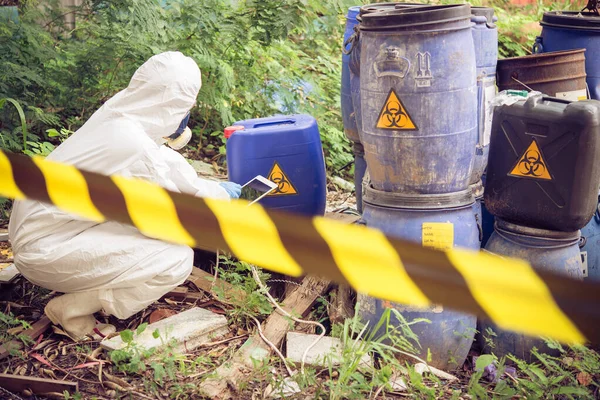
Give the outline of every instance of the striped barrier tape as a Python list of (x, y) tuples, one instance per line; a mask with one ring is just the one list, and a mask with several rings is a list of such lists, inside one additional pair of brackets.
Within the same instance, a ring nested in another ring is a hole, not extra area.
[(31, 199), (51, 204), (66, 212), (98, 222), (111, 220), (134, 226), (149, 237), (212, 251), (220, 249), (234, 254), (237, 258), (272, 271), (294, 276), (313, 274), (326, 277), (336, 282), (349, 284), (359, 292), (382, 299), (415, 306), (427, 306), (436, 304), (491, 320), (502, 329), (551, 338), (568, 343), (600, 342), (600, 284), (577, 281), (535, 270), (525, 261), (500, 257), (480, 252), (457, 249), (442, 251), (424, 248), (417, 244), (389, 237), (376, 230), (319, 217), (311, 218), (271, 210), (239, 200), (229, 201), (207, 199), (171, 192), (149, 182), (117, 176), (105, 176), (80, 170), (72, 166), (0, 151), (0, 196), (16, 199)]

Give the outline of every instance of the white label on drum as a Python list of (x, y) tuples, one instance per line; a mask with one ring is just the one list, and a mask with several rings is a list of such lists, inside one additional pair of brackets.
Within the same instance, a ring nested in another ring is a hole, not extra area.
[(489, 145), (490, 141), (492, 126), (493, 112), (493, 108), (491, 104), (496, 95), (495, 78), (487, 82), (484, 81), (483, 100), (484, 107), (483, 130), (483, 146)]
[(565, 92), (557, 92), (556, 95), (557, 98), (572, 101), (586, 100), (587, 98), (587, 93), (586, 89), (582, 89), (580, 90), (571, 91)]

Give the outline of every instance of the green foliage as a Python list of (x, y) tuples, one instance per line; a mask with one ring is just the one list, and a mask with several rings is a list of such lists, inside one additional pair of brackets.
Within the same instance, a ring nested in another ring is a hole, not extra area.
[(340, 48), (346, 7), (355, 3), (345, 0), (239, 0), (205, 0), (200, 7), (194, 0), (168, 0), (165, 4), (157, 0), (86, 0), (82, 6), (69, 11), (78, 17), (75, 29), (65, 26), (63, 14), (56, 1), (40, 3), (33, 0), (20, 5), (20, 24), (0, 21), (0, 97), (16, 98), (22, 107), (29, 132), (28, 137), (18, 131), (18, 117), (6, 111), (0, 115), (1, 147), (12, 151), (30, 150), (29, 154), (47, 154), (60, 140), (47, 134), (48, 129), (63, 127), (69, 131), (78, 129), (104, 101), (126, 86), (133, 72), (152, 55), (169, 50), (178, 50), (193, 58), (203, 71), (203, 85), (190, 121), (197, 151), (215, 150), (224, 151), (222, 135), (223, 128), (237, 120), (267, 116), (279, 113), (305, 112), (316, 117), (320, 125), (329, 171), (336, 171), (351, 161), (349, 142), (343, 137), (339, 102), (341, 57)]
[[(0, 312), (0, 344), (5, 344), (13, 340), (17, 340), (23, 343), (23, 345), (29, 345), (33, 343), (33, 341), (29, 336), (21, 334), (13, 334), (8, 331), (11, 329), (17, 328), (26, 329), (31, 329), (30, 324), (25, 321), (18, 319), (11, 313), (5, 314), (7, 313)], [(12, 348), (9, 348), (10, 353), (15, 353)]]
[[(569, 399), (595, 399), (594, 394), (600, 387), (597, 377), (600, 376), (600, 355), (596, 352), (583, 346), (571, 346), (567, 349), (563, 348), (560, 344), (554, 341), (546, 341), (547, 345), (558, 352), (557, 356), (544, 355), (534, 348), (531, 353), (536, 361), (529, 363), (511, 355), (499, 360), (492, 355), (481, 355), (476, 362), (476, 370), (471, 377), (468, 386), (468, 393), (476, 399), (511, 399), (518, 395), (525, 398), (540, 399), (552, 398)], [(483, 383), (481, 379), (483, 375), (483, 368), (493, 362), (495, 363), (497, 371), (496, 376), (500, 379), (495, 383)], [(509, 361), (517, 367), (518, 377), (510, 378), (506, 376), (505, 361)]]
[[(131, 374), (142, 374), (148, 378), (144, 382), (148, 391), (152, 391), (156, 390), (157, 386), (163, 386), (166, 380), (174, 380), (178, 372), (185, 374), (189, 374), (190, 370), (186, 365), (184, 356), (175, 351), (175, 344), (174, 340), (168, 341), (160, 335), (160, 331), (156, 330), (151, 335), (156, 339), (160, 339), (162, 345), (157, 351), (157, 348), (146, 349), (139, 345), (135, 341), (135, 337), (142, 334), (148, 327), (148, 323), (143, 323), (134, 331), (128, 329), (120, 332), (120, 337), (125, 345), (123, 348), (110, 352), (110, 359), (120, 371)], [(195, 366), (201, 364), (198, 362), (192, 362)], [(145, 374), (146, 371), (150, 371), (150, 374)]]
[[(230, 299), (234, 307), (227, 315), (236, 323), (243, 325), (248, 316), (258, 316), (268, 315), (272, 312), (273, 307), (266, 296), (261, 292), (257, 282), (253, 279), (250, 264), (236, 260), (224, 255), (219, 256), (220, 269), (219, 274), (220, 278), (234, 285), (243, 290), (246, 294), (243, 299)], [(226, 298), (222, 288), (217, 285), (214, 288), (216, 295), (221, 298)], [(263, 282), (267, 281), (270, 275), (263, 272), (259, 268), (259, 274)]]
[[(25, 114), (19, 102), (11, 98), (0, 98), (0, 110), (1, 112), (5, 104), (12, 104), (18, 115), (20, 131), (22, 143), (22, 150), (25, 151), (27, 150), (27, 125), (26, 121)], [(16, 147), (17, 149), (20, 145), (16, 142), (15, 137), (17, 133), (16, 130), (12, 131), (0, 130), (0, 139), (2, 142), (2, 147), (5, 148)]]

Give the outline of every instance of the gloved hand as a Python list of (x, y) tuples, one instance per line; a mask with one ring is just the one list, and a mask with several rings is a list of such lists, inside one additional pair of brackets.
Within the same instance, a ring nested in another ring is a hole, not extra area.
[(219, 184), (225, 189), (231, 198), (239, 198), (239, 197), (241, 193), (241, 185), (238, 184), (233, 182), (223, 182)]

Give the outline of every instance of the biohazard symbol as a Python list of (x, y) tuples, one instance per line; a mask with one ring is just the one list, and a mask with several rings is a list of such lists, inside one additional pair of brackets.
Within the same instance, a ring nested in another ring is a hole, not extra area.
[(548, 167), (540, 150), (535, 140), (533, 140), (531, 144), (520, 158), (509, 174), (509, 176), (521, 177), (548, 180), (553, 180), (549, 172)]
[(391, 89), (384, 105), (380, 113), (376, 127), (380, 129), (401, 130), (418, 130), (416, 124), (414, 123), (405, 107), (393, 89)]
[(283, 171), (277, 162), (275, 162), (267, 178), (278, 186), (278, 187), (272, 192), (267, 196), (290, 195), (294, 195), (298, 194), (295, 188), (289, 179)]

